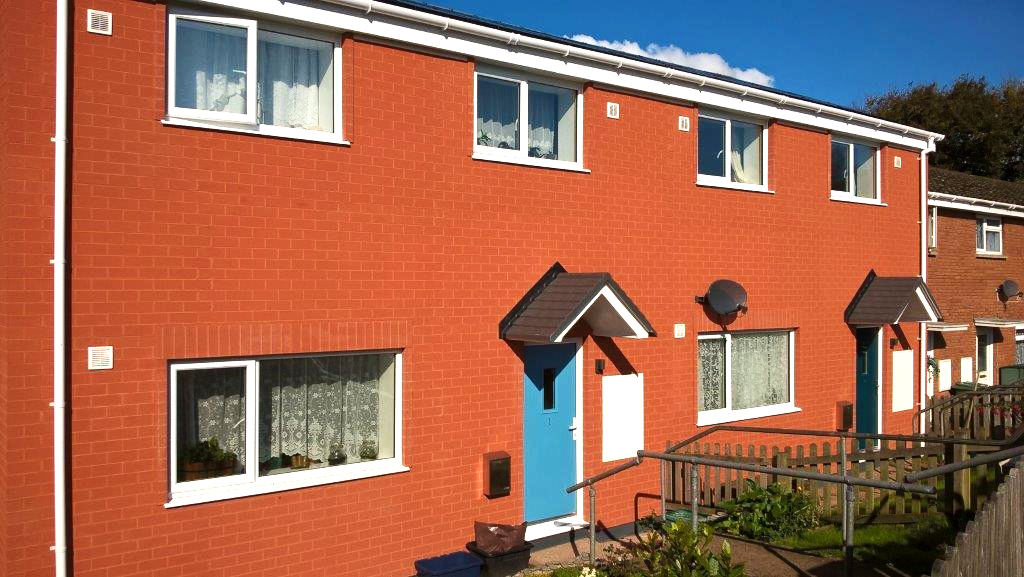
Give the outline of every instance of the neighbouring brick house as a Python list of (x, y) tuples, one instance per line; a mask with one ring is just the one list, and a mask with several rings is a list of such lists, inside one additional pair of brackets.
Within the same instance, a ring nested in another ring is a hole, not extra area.
[(1008, 182), (933, 167), (929, 184), (928, 283), (944, 315), (944, 322), (929, 325), (929, 353), (936, 359), (939, 373), (936, 391), (944, 391), (957, 382), (980, 382), (986, 384), (999, 384), (999, 367), (1024, 362), (1024, 304), (1007, 280), (1017, 283), (1024, 282), (1024, 183)]
[[(53, 19), (67, 0), (8, 0), (0, 5), (0, 292), (0, 574), (12, 575), (231, 575), (399, 575), (411, 572), (412, 560), (463, 547), (474, 521), (531, 522), (531, 536), (556, 533), (586, 516), (582, 495), (566, 496), (563, 487), (635, 454), (720, 422), (834, 429), (836, 402), (856, 402), (858, 430), (908, 432), (924, 391), (921, 323), (942, 318), (923, 281), (926, 156), (942, 136), (803, 97), (405, 1), (200, 0), (175, 4), (137, 0), (77, 2), (67, 18), (68, 91), (61, 91), (64, 28)], [(658, 468), (641, 467), (606, 482), (599, 498), (600, 523), (614, 527), (653, 507)], [(722, 316), (694, 300), (721, 278), (746, 288), (746, 307)], [(504, 451), (512, 458), (510, 495), (484, 497), (483, 454)]]

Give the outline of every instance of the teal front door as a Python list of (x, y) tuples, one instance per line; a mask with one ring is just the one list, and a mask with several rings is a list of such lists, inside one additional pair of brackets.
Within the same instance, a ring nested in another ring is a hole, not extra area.
[[(857, 352), (857, 358), (856, 365), (857, 371), (855, 412), (856, 416), (856, 432), (863, 433), (879, 433), (879, 427), (878, 417), (879, 411), (879, 384), (878, 380), (879, 370), (879, 330), (875, 328), (865, 328), (856, 330)], [(859, 445), (862, 449), (866, 443), (860, 441)]]
[(576, 513), (576, 495), (566, 493), (565, 488), (577, 482), (576, 473), (576, 344), (552, 344), (525, 347), (524, 362), (524, 505), (526, 522), (536, 522), (568, 516)]

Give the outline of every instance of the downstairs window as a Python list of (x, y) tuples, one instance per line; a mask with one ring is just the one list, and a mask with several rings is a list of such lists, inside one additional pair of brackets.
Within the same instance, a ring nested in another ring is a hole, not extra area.
[(758, 332), (703, 334), (698, 336), (697, 382), (698, 426), (759, 417), (794, 411), (793, 347), (794, 331), (756, 331)]

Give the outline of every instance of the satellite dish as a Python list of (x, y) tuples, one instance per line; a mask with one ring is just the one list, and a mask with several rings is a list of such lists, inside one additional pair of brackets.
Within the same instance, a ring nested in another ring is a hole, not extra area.
[(1000, 289), (1003, 295), (1007, 297), (1014, 297), (1020, 294), (1020, 288), (1018, 284), (1014, 281), (1010, 279), (1006, 279), (1000, 286)]
[(737, 312), (746, 310), (747, 294), (744, 288), (736, 282), (726, 279), (721, 279), (713, 282), (710, 286), (705, 296), (705, 302), (710, 305), (713, 310), (720, 315), (729, 315)]

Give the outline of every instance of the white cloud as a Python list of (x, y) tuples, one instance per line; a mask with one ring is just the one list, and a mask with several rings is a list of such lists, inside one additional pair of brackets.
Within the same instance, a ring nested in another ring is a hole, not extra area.
[(743, 69), (730, 66), (719, 54), (703, 52), (697, 53), (688, 53), (673, 44), (665, 45), (651, 43), (642, 48), (637, 42), (627, 40), (619, 41), (598, 40), (589, 35), (578, 34), (571, 36), (572, 40), (595, 45), (636, 55), (647, 57), (677, 64), (701, 70), (720, 74), (766, 86), (772, 86), (774, 81), (773, 77), (760, 71), (756, 68), (749, 68)]

